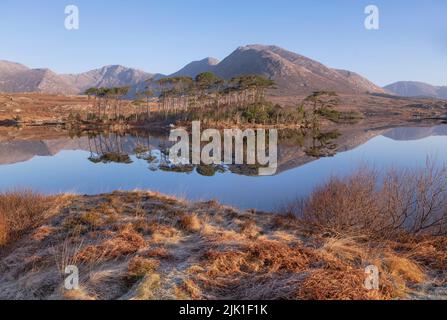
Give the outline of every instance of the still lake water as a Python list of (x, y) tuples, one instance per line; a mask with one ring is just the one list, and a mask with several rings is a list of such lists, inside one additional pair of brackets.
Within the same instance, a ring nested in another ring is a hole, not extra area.
[[(245, 209), (275, 210), (283, 203), (300, 196), (305, 196), (317, 185), (322, 183), (332, 176), (349, 174), (361, 165), (369, 164), (378, 169), (420, 167), (425, 165), (427, 157), (433, 157), (442, 164), (447, 163), (447, 124), (433, 127), (399, 128), (386, 130), (353, 149), (341, 152), (330, 158), (306, 159), (301, 165), (280, 167), (277, 175), (265, 177), (248, 176), (229, 172), (217, 173), (211, 177), (201, 175), (195, 171), (189, 173), (171, 172), (156, 169), (148, 160), (136, 156), (134, 150), (139, 138), (128, 136), (106, 142), (95, 139), (82, 138), (34, 141), (16, 141), (0, 143), (0, 191), (18, 188), (29, 188), (47, 193), (72, 192), (83, 194), (95, 194), (121, 190), (146, 189), (196, 200), (216, 199), (222, 203)], [(123, 154), (128, 148), (130, 163), (123, 163), (88, 161), (97, 159), (98, 143), (101, 149), (116, 148)], [(147, 145), (161, 146), (164, 141), (154, 138)], [(156, 158), (160, 158), (160, 153), (154, 148), (152, 155)], [(303, 153), (296, 152), (296, 157), (300, 157)]]

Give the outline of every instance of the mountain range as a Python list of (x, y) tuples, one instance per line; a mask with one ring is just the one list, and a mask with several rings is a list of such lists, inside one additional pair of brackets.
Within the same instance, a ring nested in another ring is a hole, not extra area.
[(34, 92), (51, 93), (78, 94), (84, 92), (87, 88), (94, 87), (111, 87), (133, 85), (153, 77), (153, 75), (139, 70), (128, 68), (118, 65), (107, 66), (79, 74), (58, 74), (48, 69), (31, 69), (23, 65), (17, 63), (6, 61), (0, 61), (0, 92)]
[(447, 99), (447, 86), (435, 86), (425, 83), (421, 82), (409, 81), (402, 81), (391, 84), (385, 87), (385, 89), (391, 92), (400, 96), (411, 97), (425, 97), (441, 99)]
[[(298, 54), (276, 46), (254, 45), (249, 45), (238, 48), (222, 61), (212, 58), (192, 62), (170, 76), (184, 76), (193, 77), (202, 72), (212, 72), (225, 79), (230, 79), (237, 76), (247, 74), (255, 74), (262, 75), (275, 81), (277, 85), (276, 95), (292, 95), (305, 94), (319, 90), (330, 90), (342, 93), (387, 93), (389, 92), (352, 71), (333, 69), (326, 66), (321, 63)], [(166, 76), (161, 74), (154, 74), (117, 65), (107, 66), (80, 74), (60, 75), (48, 69), (30, 69), (23, 65), (12, 62), (0, 61), (0, 92), (34, 92), (76, 94), (82, 93), (90, 87), (132, 86), (131, 92), (135, 93), (145, 88), (145, 81), (150, 79), (156, 80)]]

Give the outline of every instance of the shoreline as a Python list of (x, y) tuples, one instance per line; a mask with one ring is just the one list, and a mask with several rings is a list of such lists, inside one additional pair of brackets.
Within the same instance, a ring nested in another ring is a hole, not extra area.
[[(0, 127), (21, 125), (39, 127), (48, 125), (69, 127), (71, 122), (76, 119), (76, 115), (85, 117), (79, 124), (81, 129), (89, 129), (108, 128), (116, 126), (132, 129), (136, 128), (153, 127), (167, 129), (174, 119), (165, 119), (155, 112), (155, 122), (146, 123), (137, 121), (131, 123), (113, 122), (102, 124), (95, 121), (87, 121), (86, 115), (94, 109), (94, 99), (83, 96), (70, 96), (30, 93), (0, 93)], [(383, 97), (367, 94), (360, 94), (354, 95), (340, 94), (340, 103), (337, 107), (337, 111), (357, 113), (363, 117), (355, 120), (364, 123), (370, 123), (383, 124), (433, 120), (442, 121), (447, 121), (447, 102), (443, 100), (416, 98)], [(267, 97), (267, 101), (280, 104), (287, 109), (292, 109), (306, 97), (304, 96), (272, 96)], [(278, 125), (268, 125), (245, 123), (239, 125), (225, 121), (212, 124), (218, 128), (223, 126), (238, 127), (272, 128)], [(127, 118), (133, 115), (134, 109), (129, 101), (124, 101), (122, 108), (122, 117)], [(284, 128), (298, 128), (300, 127), (291, 123), (278, 126)], [(324, 121), (323, 126), (336, 126), (341, 124)], [(180, 126), (183, 124), (177, 119)], [(394, 112), (389, 111), (393, 107)]]
[[(84, 121), (80, 124), (73, 125), (65, 121), (35, 121), (20, 122), (7, 119), (0, 121), (0, 128), (9, 128), (18, 127), (29, 128), (56, 127), (66, 130), (75, 129), (82, 131), (101, 130), (142, 130), (146, 129), (157, 130), (165, 130), (167, 133), (169, 128), (179, 128), (190, 127), (193, 121), (187, 122), (183, 121), (173, 124), (169, 121), (162, 122), (158, 121), (153, 122), (139, 123), (126, 122), (122, 123), (109, 123), (99, 124), (95, 122), (88, 122)], [(231, 123), (222, 122), (218, 123), (206, 123), (202, 125), (204, 129), (210, 128), (221, 129), (239, 129), (243, 130), (248, 128), (255, 129), (307, 129), (299, 125), (293, 124), (271, 124), (267, 125), (244, 123), (239, 124)], [(404, 119), (394, 120), (396, 124), (388, 124), (383, 126), (383, 128), (396, 126), (398, 125), (428, 123), (433, 122), (441, 124), (447, 124), (447, 116), (440, 115), (435, 117), (431, 116), (423, 117), (415, 119)], [(350, 124), (348, 121), (334, 124), (326, 124), (321, 127), (324, 129), (340, 126), (345, 126)], [(375, 116), (360, 119), (358, 122), (364, 121), (375, 123)], [(356, 125), (355, 122), (350, 125)], [(380, 126), (376, 128), (382, 128)]]

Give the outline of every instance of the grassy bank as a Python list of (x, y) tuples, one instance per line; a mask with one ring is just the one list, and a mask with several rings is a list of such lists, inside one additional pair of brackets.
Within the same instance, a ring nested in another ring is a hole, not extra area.
[[(13, 299), (283, 299), (396, 299), (441, 297), (447, 285), (447, 239), (444, 235), (395, 227), (392, 236), (361, 224), (362, 219), (356, 220), (337, 213), (336, 208), (343, 203), (353, 212), (365, 204), (356, 200), (369, 180), (352, 177), (343, 181), (353, 192), (333, 194), (334, 181), (324, 185), (299, 206), (289, 206), (282, 215), (248, 211), (243, 212), (214, 202), (194, 203), (150, 192), (122, 192), (93, 196), (68, 195), (48, 197), (29, 192), (14, 192), (0, 195), (0, 236), (3, 240), (0, 249), (0, 298)], [(80, 271), (80, 286), (78, 290), (68, 291), (64, 289), (64, 270), (67, 265), (77, 265)], [(380, 271), (380, 290), (368, 290), (364, 288), (365, 268), (374, 264)], [(326, 194), (331, 193), (333, 206), (329, 207), (338, 219), (324, 221), (316, 203), (320, 203)]]

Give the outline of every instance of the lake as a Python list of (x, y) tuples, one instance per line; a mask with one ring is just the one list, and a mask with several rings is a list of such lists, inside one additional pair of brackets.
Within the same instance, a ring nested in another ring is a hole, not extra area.
[(366, 164), (373, 165), (376, 169), (420, 167), (425, 165), (427, 157), (432, 157), (440, 163), (447, 163), (447, 124), (427, 127), (405, 127), (370, 130), (364, 130), (346, 135), (337, 139), (337, 151), (332, 157), (314, 158), (305, 153), (305, 143), (294, 143), (295, 136), (279, 143), (279, 164), (278, 173), (273, 176), (261, 177), (250, 175), (250, 171), (243, 168), (215, 168), (208, 170), (193, 168), (178, 170), (163, 167), (163, 151), (169, 144), (163, 135), (137, 134), (91, 134), (74, 137), (63, 136), (52, 139), (13, 140), (0, 143), (0, 191), (18, 188), (26, 188), (48, 193), (72, 192), (83, 194), (95, 194), (121, 190), (147, 189), (195, 200), (205, 200), (216, 199), (222, 203), (245, 209), (252, 208), (269, 211), (278, 208), (285, 202), (307, 194), (315, 187), (335, 175), (345, 175)]

